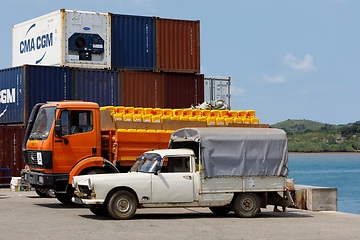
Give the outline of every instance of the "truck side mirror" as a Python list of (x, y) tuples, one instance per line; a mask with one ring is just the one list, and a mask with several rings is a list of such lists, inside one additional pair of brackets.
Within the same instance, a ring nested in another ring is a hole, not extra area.
[(62, 136), (62, 130), (61, 121), (62, 120), (58, 119), (57, 118), (56, 123), (54, 127), (55, 136), (58, 138), (61, 138)]

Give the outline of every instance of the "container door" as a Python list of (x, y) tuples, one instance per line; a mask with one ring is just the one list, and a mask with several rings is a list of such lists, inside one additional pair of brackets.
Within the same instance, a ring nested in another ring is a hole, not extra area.
[(194, 187), (194, 176), (192, 172), (190, 172), (190, 157), (169, 157), (167, 160), (167, 166), (163, 166), (161, 172), (157, 175), (152, 175), (152, 203), (161, 203), (190, 202), (194, 202), (194, 193), (193, 189)]

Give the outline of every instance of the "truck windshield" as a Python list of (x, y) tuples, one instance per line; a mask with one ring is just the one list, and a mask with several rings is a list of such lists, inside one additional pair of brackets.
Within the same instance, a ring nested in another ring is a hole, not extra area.
[(138, 157), (136, 162), (132, 167), (130, 171), (142, 172), (153, 173), (156, 171), (156, 167), (157, 165), (160, 166), (161, 162), (161, 156), (157, 154), (153, 153), (145, 153)]
[(55, 112), (56, 108), (54, 107), (48, 107), (46, 108), (41, 108), (39, 111), (37, 116), (32, 130), (29, 137), (29, 140), (45, 140), (47, 139), (55, 117)]

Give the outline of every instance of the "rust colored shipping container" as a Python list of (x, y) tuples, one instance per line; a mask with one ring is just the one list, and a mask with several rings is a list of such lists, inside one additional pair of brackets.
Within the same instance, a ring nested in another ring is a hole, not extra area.
[(165, 107), (174, 109), (179, 108), (189, 108), (193, 105), (198, 105), (199, 103), (203, 103), (204, 99), (204, 74), (196, 74), (174, 73), (165, 73)]
[(200, 73), (200, 21), (179, 20), (158, 18), (156, 20), (156, 36), (157, 66), (157, 70), (168, 72)]
[(156, 72), (134, 71), (121, 71), (121, 105), (124, 106), (142, 107), (155, 108), (164, 108), (164, 74)]
[[(21, 177), (21, 170), (26, 166), (23, 160), (22, 151), (22, 144), (26, 129), (26, 127), (21, 125), (15, 125), (11, 126), (0, 126), (0, 168), (5, 168), (10, 167), (10, 177)], [(9, 184), (9, 180), (7, 177), (9, 173), (5, 170), (0, 170), (0, 184)]]

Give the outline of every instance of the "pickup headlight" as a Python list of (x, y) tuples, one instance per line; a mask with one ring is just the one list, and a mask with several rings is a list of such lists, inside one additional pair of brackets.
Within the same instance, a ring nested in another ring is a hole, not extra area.
[(88, 180), (88, 188), (91, 190), (95, 189), (94, 188), (94, 183), (92, 179), (90, 177)]

